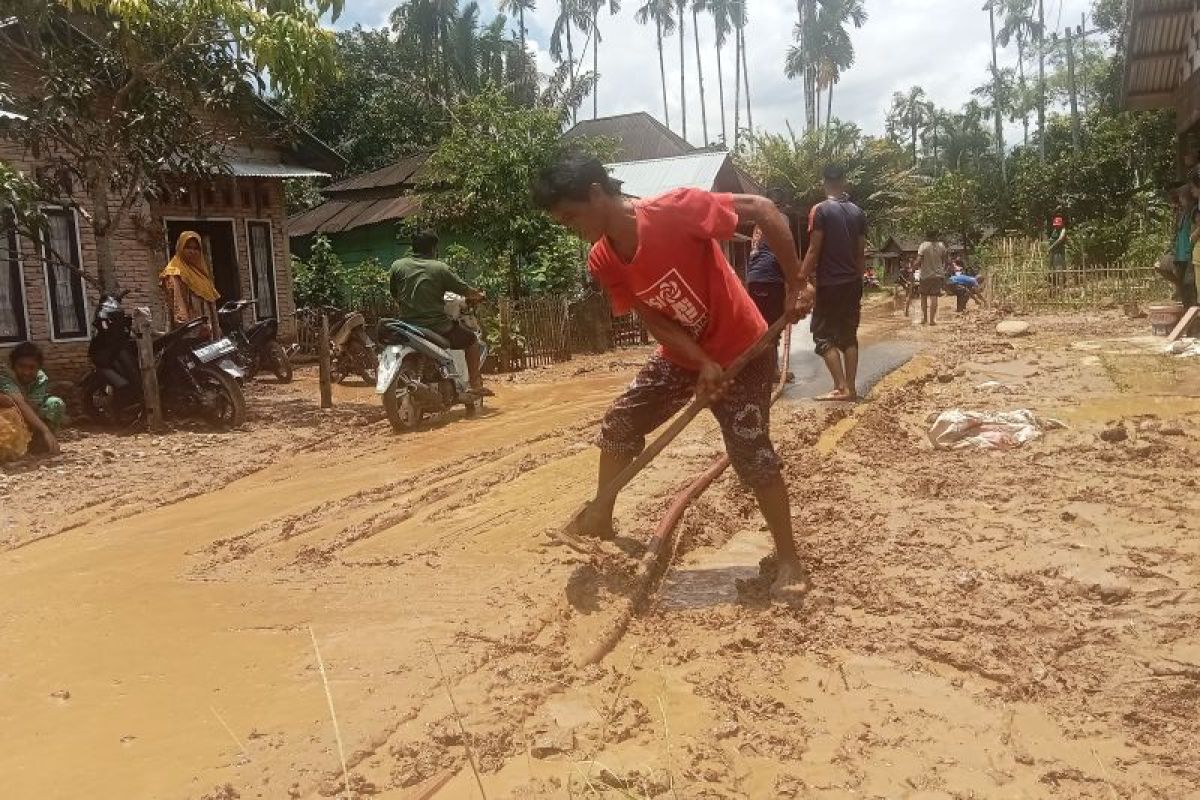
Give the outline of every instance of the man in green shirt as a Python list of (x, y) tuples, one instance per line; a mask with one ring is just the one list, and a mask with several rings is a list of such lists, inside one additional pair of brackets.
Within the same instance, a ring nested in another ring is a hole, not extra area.
[(27, 426), (50, 454), (58, 454), (59, 446), (54, 431), (61, 427), (65, 418), (65, 405), (63, 400), (49, 394), (49, 380), (43, 369), (43, 355), (39, 347), (31, 342), (24, 342), (14, 347), (9, 356), (11, 372), (0, 371), (0, 408), (15, 407), (21, 414)]
[(483, 300), (484, 293), (468, 285), (445, 264), (435, 258), (438, 241), (437, 235), (431, 231), (421, 231), (414, 236), (412, 244), (413, 255), (398, 260), (392, 264), (389, 273), (390, 292), (398, 305), (400, 319), (407, 323), (429, 329), (447, 340), (452, 348), (465, 351), (471, 390), (481, 395), (489, 396), (493, 393), (483, 386), (480, 369), (481, 349), (477, 334), (446, 314), (445, 292), (453, 292), (473, 301)]

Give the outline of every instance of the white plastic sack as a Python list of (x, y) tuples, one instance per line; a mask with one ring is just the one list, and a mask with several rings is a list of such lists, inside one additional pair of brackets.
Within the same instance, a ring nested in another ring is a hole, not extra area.
[(1190, 338), (1183, 338), (1166, 345), (1164, 352), (1168, 354), (1175, 355), (1179, 357), (1200, 357), (1200, 339)]
[(938, 415), (928, 433), (930, 442), (938, 449), (1003, 449), (1017, 447), (1041, 437), (1045, 431), (1066, 428), (1065, 424), (1057, 420), (1037, 417), (1033, 412), (1023, 409), (1006, 412), (977, 412), (958, 409), (949, 409)]

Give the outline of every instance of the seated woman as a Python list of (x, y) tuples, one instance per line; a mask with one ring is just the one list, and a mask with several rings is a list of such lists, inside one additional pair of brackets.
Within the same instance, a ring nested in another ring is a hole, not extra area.
[(11, 372), (0, 372), (0, 408), (16, 408), (20, 413), (26, 425), (40, 442), (41, 447), (51, 454), (58, 454), (59, 447), (55, 434), (65, 420), (65, 404), (63, 400), (49, 394), (49, 380), (43, 369), (43, 355), (39, 347), (31, 342), (25, 342), (14, 347), (9, 357)]

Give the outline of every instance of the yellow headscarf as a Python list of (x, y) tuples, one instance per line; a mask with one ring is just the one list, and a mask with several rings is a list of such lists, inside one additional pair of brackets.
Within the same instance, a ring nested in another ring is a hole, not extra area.
[(179, 276), (191, 290), (196, 295), (209, 302), (215, 302), (220, 296), (213, 283), (211, 276), (211, 270), (201, 257), (201, 268), (195, 268), (183, 259), (182, 252), (186, 243), (190, 240), (195, 239), (203, 252), (201, 236), (197, 233), (192, 231), (184, 231), (180, 236), (177, 242), (174, 255), (160, 274), (160, 278), (171, 276)]

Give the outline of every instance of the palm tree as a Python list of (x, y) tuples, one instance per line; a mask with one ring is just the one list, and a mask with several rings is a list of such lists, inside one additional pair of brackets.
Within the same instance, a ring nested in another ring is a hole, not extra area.
[(1003, 95), (1000, 85), (1001, 76), (998, 64), (995, 14), (998, 0), (987, 0), (983, 8), (988, 11), (991, 39), (993, 80), (995, 85), (994, 92), (995, 103), (997, 111), (994, 115), (997, 154), (1000, 165), (1002, 185), (1007, 185), (1007, 175), (1003, 134), (1003, 124), (1000, 111), (1003, 107)]
[(816, 88), (818, 95), (823, 88), (827, 93), (826, 123), (831, 120), (833, 87), (840, 79), (842, 73), (853, 65), (855, 57), (854, 47), (846, 27), (849, 22), (859, 29), (865, 24), (867, 17), (863, 0), (824, 0), (818, 18), (818, 51), (816, 55)]
[(682, 136), (686, 141), (687, 137), (686, 82), (685, 78), (686, 74), (685, 48), (686, 36), (685, 13), (689, 0), (674, 0), (676, 9), (680, 38), (680, 92), (681, 102)]
[(820, 36), (818, 26), (817, 0), (797, 0), (797, 9), (798, 19), (793, 31), (793, 38), (797, 44), (790, 47), (785, 60), (785, 72), (789, 78), (801, 77), (805, 99), (805, 116), (806, 130), (812, 132), (816, 127), (817, 108), (816, 85), (816, 67)]
[[(745, 70), (744, 37), (744, 29), (746, 22), (746, 6), (747, 0), (729, 0), (729, 18), (735, 37), (735, 82), (733, 150), (737, 152), (740, 139), (740, 120), (741, 94), (743, 86), (743, 74)], [(747, 96), (747, 115), (749, 124), (749, 102)], [(748, 97), (748, 80), (746, 86)]]
[(1019, 91), (1022, 99), (1021, 120), (1023, 125), (1024, 145), (1029, 146), (1029, 107), (1024, 107), (1028, 94), (1025, 70), (1026, 50), (1029, 40), (1037, 40), (1040, 36), (1040, 29), (1038, 23), (1033, 17), (1033, 0), (1001, 0), (1001, 9), (1003, 17), (1003, 23), (997, 34), (997, 41), (1002, 47), (1007, 47), (1015, 40), (1018, 52)]
[(713, 18), (716, 48), (718, 84), (721, 126), (721, 138), (723, 145), (728, 143), (725, 111), (722, 54), (722, 49), (731, 30), (730, 0), (702, 0)]
[(700, 107), (702, 122), (703, 143), (706, 147), (710, 143), (708, 134), (706, 110), (706, 102), (704, 78), (699, 39), (699, 13), (705, 10), (708, 0), (691, 0), (691, 8), (698, 83), (700, 96)]
[(914, 86), (906, 92), (898, 92), (893, 95), (892, 104), (888, 117), (888, 128), (894, 132), (899, 127), (909, 132), (912, 164), (914, 168), (918, 165), (918, 133), (927, 123), (930, 116), (931, 106), (922, 87)]
[[(591, 0), (590, 17), (592, 38), (593, 74), (596, 78), (598, 83), (599, 72), (598, 57), (599, 44), (601, 39), (598, 24), (600, 12), (606, 5), (604, 0)], [(620, 12), (620, 0), (607, 0), (607, 6), (610, 16)], [(593, 119), (598, 118), (598, 90), (594, 90), (592, 94), (593, 104)]]
[(533, 12), (536, 8), (535, 0), (499, 0), (497, 7), (499, 12), (507, 14), (516, 13), (518, 21), (518, 30), (521, 49), (525, 51), (527, 42), (527, 29), (525, 21), (525, 11)]
[(552, 31), (549, 51), (552, 58), (559, 62), (562, 61), (564, 40), (566, 47), (566, 62), (570, 68), (569, 75), (573, 92), (576, 73), (572, 35), (572, 27), (578, 27), (585, 31), (588, 27), (588, 21), (586, 13), (577, 0), (559, 0), (559, 14), (555, 21)]
[(645, 0), (644, 4), (637, 10), (635, 17), (639, 24), (648, 24), (653, 23), (655, 25), (662, 91), (664, 116), (664, 121), (669, 129), (670, 123), (663, 45), (664, 34), (668, 36), (674, 31), (675, 21), (673, 14), (672, 0)]

